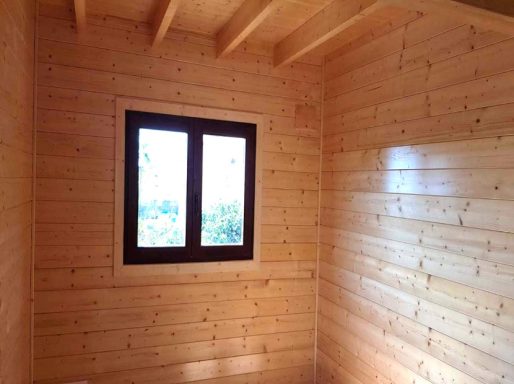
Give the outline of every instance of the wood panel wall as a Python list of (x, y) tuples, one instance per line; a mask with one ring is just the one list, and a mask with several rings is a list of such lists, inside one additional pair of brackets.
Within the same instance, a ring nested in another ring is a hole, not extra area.
[(30, 296), (31, 288), (33, 188), (33, 126), (34, 30), (35, 2), (30, 0), (0, 0), (0, 383), (25, 384), (29, 382), (30, 362), (30, 347), (31, 311)]
[[(170, 34), (158, 49), (150, 49), (151, 29), (147, 25), (131, 23), (122, 20), (90, 18), (86, 34), (77, 36), (71, 11), (52, 1), (41, 1), (39, 21), (37, 148), (35, 299), (35, 383), (58, 383), (86, 379), (91, 383), (182, 383), (196, 381), (208, 383), (311, 383), (313, 379), (315, 304), (315, 280), (319, 182), (321, 78), (320, 63), (311, 60), (281, 69), (273, 69), (271, 52), (259, 46), (244, 45), (228, 58), (215, 59), (215, 41), (198, 36)], [(118, 96), (139, 98), (262, 113), (265, 118), (262, 227), (261, 271), (213, 273), (150, 277), (113, 277), (113, 198), (115, 100)]]
[(317, 368), (317, 383), (425, 383), (444, 384), (514, 383), (514, 38), (427, 15), (365, 45), (348, 46), (326, 59), (325, 78), (322, 171)]

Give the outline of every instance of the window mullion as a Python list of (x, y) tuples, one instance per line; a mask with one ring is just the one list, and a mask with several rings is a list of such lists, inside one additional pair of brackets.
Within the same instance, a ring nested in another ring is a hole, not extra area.
[(192, 251), (191, 258), (197, 258), (200, 256), (201, 248), (201, 226), (202, 204), (202, 140), (203, 130), (201, 126), (197, 121), (193, 125), (194, 138), (193, 151), (193, 189), (192, 198), (193, 212), (192, 241)]

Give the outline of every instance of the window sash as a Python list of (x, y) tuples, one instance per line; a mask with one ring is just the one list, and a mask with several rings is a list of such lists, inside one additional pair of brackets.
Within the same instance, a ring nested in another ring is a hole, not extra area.
[[(193, 257), (201, 261), (240, 260), (247, 260), (253, 258), (254, 216), (255, 184), (255, 125), (250, 124), (211, 120), (197, 119), (195, 129), (195, 147), (194, 176), (195, 180), (194, 189), (194, 198), (198, 203), (198, 208), (194, 215), (192, 253)], [(203, 135), (214, 135), (243, 138), (246, 140), (245, 163), (245, 184), (243, 230), (243, 246), (231, 245), (201, 246), (201, 219), (202, 195)]]

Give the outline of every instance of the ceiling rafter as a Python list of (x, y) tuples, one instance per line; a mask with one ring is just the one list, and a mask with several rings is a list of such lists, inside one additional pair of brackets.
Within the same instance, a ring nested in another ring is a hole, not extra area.
[(289, 64), (356, 23), (366, 17), (388, 4), (383, 0), (335, 0), (307, 21), (296, 30), (274, 46), (274, 62), (275, 66), (281, 66)]
[(74, 8), (75, 16), (77, 31), (80, 34), (84, 33), (86, 29), (86, 25), (87, 21), (86, 16), (86, 0), (74, 0)]
[(178, 8), (180, 0), (160, 0), (160, 3), (154, 19), (154, 29), (152, 43), (152, 47), (156, 47), (161, 43), (165, 36), (170, 26)]
[(283, 0), (246, 0), (239, 8), (229, 21), (225, 24), (217, 35), (217, 54), (219, 58), (227, 55), (231, 52), (273, 12), (285, 1)]

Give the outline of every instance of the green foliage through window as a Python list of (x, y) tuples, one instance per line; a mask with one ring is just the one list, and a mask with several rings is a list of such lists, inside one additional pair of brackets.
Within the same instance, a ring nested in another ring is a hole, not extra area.
[(201, 243), (207, 245), (236, 245), (242, 243), (243, 235), (243, 208), (241, 202), (235, 200), (230, 202), (219, 202), (202, 211), (202, 236)]

